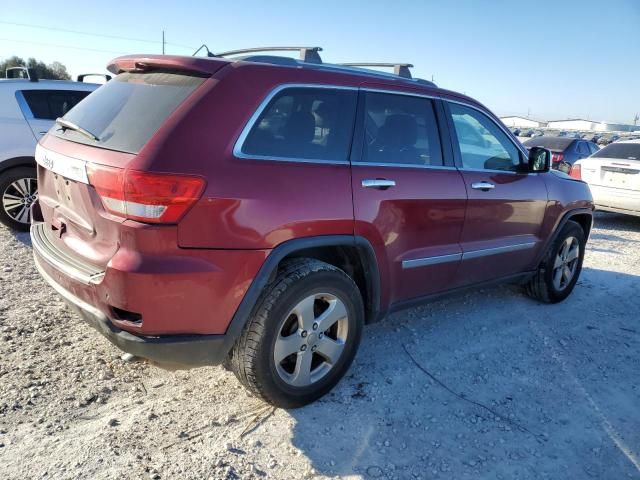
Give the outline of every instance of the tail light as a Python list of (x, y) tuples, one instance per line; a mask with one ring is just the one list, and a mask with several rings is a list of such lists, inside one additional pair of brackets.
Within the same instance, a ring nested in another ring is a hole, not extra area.
[(552, 153), (552, 162), (554, 163), (558, 163), (564, 160), (564, 154), (558, 153)]
[(150, 223), (177, 223), (186, 213), (200, 198), (205, 186), (205, 181), (202, 177), (173, 174), (150, 173), (116, 168), (92, 164), (87, 164), (87, 171), (90, 184), (95, 188), (102, 201), (104, 208), (111, 213), (130, 219)]
[(569, 174), (572, 177), (579, 180), (582, 180), (581, 175), (581, 166), (579, 163), (575, 163), (572, 167)]

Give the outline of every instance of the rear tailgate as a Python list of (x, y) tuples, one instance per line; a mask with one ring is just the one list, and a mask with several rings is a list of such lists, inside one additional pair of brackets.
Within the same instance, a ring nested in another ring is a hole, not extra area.
[(85, 165), (92, 162), (109, 165), (127, 165), (136, 155), (90, 147), (65, 141), (48, 135), (37, 148), (36, 155), (38, 166), (39, 194), (39, 204), (46, 227), (43, 231), (49, 242), (62, 251), (65, 251), (97, 267), (104, 268), (117, 250), (119, 242), (119, 231), (117, 226), (126, 219), (106, 212), (96, 191), (88, 182)]
[[(40, 208), (45, 225), (39, 227), (42, 239), (76, 260), (87, 262), (97, 269), (104, 269), (119, 247), (120, 226), (126, 219), (147, 220), (154, 223), (176, 223), (178, 214), (167, 220), (165, 213), (173, 213), (177, 208), (158, 206), (143, 196), (133, 197), (140, 189), (135, 180), (146, 175), (148, 179), (142, 178), (143, 186), (170, 188), (190, 180), (181, 178), (177, 180), (148, 172), (156, 152), (149, 153), (144, 147), (157, 132), (164, 132), (170, 117), (185, 115), (192, 103), (184, 101), (193, 94), (192, 102), (197, 100), (196, 90), (205, 83), (208, 73), (152, 69), (148, 71), (123, 72), (88, 97), (63, 117), (63, 122), (54, 126), (38, 146), (36, 153), (38, 168)], [(124, 196), (125, 183), (135, 201), (128, 202), (129, 198)], [(215, 66), (221, 67), (223, 62), (215, 62)]]
[(612, 144), (608, 146), (582, 162), (582, 179), (591, 185), (635, 191), (640, 191), (640, 143), (622, 142), (624, 143)]

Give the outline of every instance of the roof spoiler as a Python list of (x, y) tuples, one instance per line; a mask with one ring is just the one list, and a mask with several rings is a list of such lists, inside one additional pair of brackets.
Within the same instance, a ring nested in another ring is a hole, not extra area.
[(21, 66), (15, 67), (7, 68), (5, 72), (5, 79), (28, 79), (29, 81), (36, 82), (38, 81), (36, 70)]
[(77, 81), (80, 82), (85, 82), (85, 78), (88, 77), (95, 76), (104, 77), (106, 81), (110, 81), (112, 78), (112, 76), (107, 74), (89, 73), (85, 73), (87, 74), (82, 74), (77, 76)]
[(221, 59), (216, 60), (207, 58), (163, 55), (128, 55), (115, 58), (108, 63), (107, 70), (116, 75), (122, 72), (128, 72), (137, 73), (161, 69), (191, 72), (205, 76), (212, 75), (229, 62)]

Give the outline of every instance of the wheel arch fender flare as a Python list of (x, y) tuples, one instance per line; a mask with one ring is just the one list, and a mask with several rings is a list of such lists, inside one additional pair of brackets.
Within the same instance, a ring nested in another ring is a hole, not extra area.
[(540, 249), (535, 265), (539, 266), (547, 254), (550, 246), (554, 243), (561, 231), (568, 221), (578, 218), (584, 219), (588, 219), (587, 225), (583, 225), (581, 221), (577, 221), (584, 229), (586, 226), (585, 236), (588, 240), (593, 224), (593, 210), (590, 208), (577, 208), (565, 212), (557, 223), (552, 233), (546, 241), (542, 249)]
[(15, 157), (0, 161), (0, 174), (10, 169), (17, 167), (36, 167), (37, 165), (35, 158), (27, 156), (20, 157)]
[(225, 347), (230, 351), (242, 331), (263, 291), (276, 276), (280, 262), (287, 257), (298, 252), (313, 248), (330, 247), (354, 247), (357, 251), (367, 279), (367, 288), (371, 306), (367, 313), (370, 317), (369, 323), (378, 320), (382, 315), (380, 308), (380, 278), (377, 259), (373, 247), (365, 237), (350, 235), (325, 235), (288, 240), (276, 246), (266, 258), (245, 294), (229, 324), (225, 336)]

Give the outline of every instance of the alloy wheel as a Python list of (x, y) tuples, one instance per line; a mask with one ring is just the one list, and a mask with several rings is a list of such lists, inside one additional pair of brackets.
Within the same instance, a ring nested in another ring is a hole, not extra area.
[(338, 362), (345, 348), (348, 334), (348, 313), (345, 305), (337, 296), (327, 293), (316, 293), (306, 297), (297, 304), (283, 320), (278, 330), (273, 357), (279, 377), (288, 384), (295, 387), (305, 387), (315, 383), (327, 375)]
[(580, 254), (580, 243), (576, 237), (570, 236), (565, 239), (558, 252), (553, 267), (553, 283), (556, 290), (561, 291), (565, 289), (571, 282), (576, 272)]
[(2, 205), (4, 210), (8, 216), (17, 222), (25, 224), (29, 224), (31, 220), (31, 205), (37, 200), (38, 192), (37, 182), (36, 178), (25, 177), (17, 180), (7, 186), (2, 194)]

